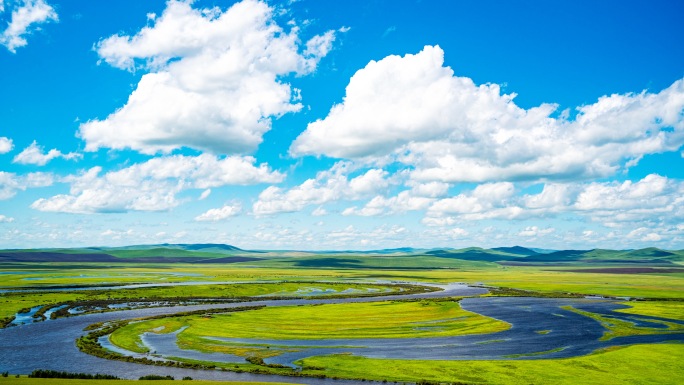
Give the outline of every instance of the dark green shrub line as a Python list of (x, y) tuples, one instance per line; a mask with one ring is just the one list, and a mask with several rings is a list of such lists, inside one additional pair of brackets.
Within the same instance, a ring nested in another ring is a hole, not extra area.
[(10, 317), (1, 318), (0, 321), (0, 329), (4, 328), (11, 324), (14, 321), (15, 317), (16, 316), (12, 316)]
[(175, 378), (174, 377), (169, 375), (165, 376), (157, 375), (146, 375), (141, 377), (140, 376), (139, 380), (175, 380)]
[(46, 318), (45, 313), (50, 309), (61, 305), (59, 304), (46, 304), (48, 305), (44, 305), (34, 314), (34, 318), (39, 318), (44, 321)]
[(100, 373), (94, 375), (85, 373), (74, 373), (58, 371), (50, 370), (43, 370), (39, 369), (34, 371), (27, 376), (30, 378), (49, 378), (72, 379), (115, 379), (117, 380), (121, 378), (112, 375), (102, 374), (98, 374)]
[(574, 293), (570, 292), (543, 292), (503, 287), (497, 287), (481, 286), (489, 291), (489, 295), (494, 296), (521, 297), (555, 298), (583, 298), (587, 296), (587, 294)]

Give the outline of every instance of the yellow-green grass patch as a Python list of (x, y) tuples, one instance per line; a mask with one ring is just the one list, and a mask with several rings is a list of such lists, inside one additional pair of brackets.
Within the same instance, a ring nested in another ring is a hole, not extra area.
[(271, 307), (255, 310), (200, 316), (170, 317), (132, 323), (117, 330), (110, 336), (112, 343), (131, 351), (146, 352), (139, 337), (145, 332), (160, 333), (173, 332), (187, 326), (178, 336), (179, 345), (200, 350), (205, 337), (268, 339), (282, 340), (293, 339), (397, 338), (437, 337), (470, 334), (492, 333), (508, 329), (510, 324), (462, 309), (457, 301), (436, 301), (425, 300), (413, 302), (388, 301), (364, 303)]
[(562, 359), (536, 360), (462, 361), (403, 360), (373, 359), (348, 355), (336, 355), (313, 357), (298, 361), (308, 374), (323, 374), (329, 377), (337, 377), (342, 378), (416, 382), (422, 380), (453, 383), (458, 382), (473, 384), (522, 384), (593, 385), (681, 384), (681, 376), (684, 371), (684, 344), (653, 344), (651, 345), (636, 345), (623, 348), (615, 348), (599, 353), (581, 357)]
[(649, 322), (661, 324), (667, 328), (654, 328), (637, 326), (632, 322), (604, 316), (596, 313), (584, 311), (570, 306), (563, 306), (562, 308), (593, 319), (599, 322), (606, 330), (600, 340), (609, 340), (616, 337), (639, 335), (681, 333), (684, 329), (684, 325), (672, 322), (648, 319)]

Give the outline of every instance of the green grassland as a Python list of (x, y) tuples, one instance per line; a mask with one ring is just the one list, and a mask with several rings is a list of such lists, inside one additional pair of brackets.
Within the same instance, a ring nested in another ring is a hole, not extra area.
[(681, 384), (681, 375), (684, 371), (684, 344), (655, 344), (651, 345), (637, 345), (605, 351), (587, 356), (564, 359), (538, 360), (470, 361), (389, 360), (385, 359), (373, 359), (348, 355), (333, 355), (307, 358), (299, 362), (307, 371), (332, 377), (359, 379), (363, 378), (381, 381), (416, 381), (423, 380), (439, 382), (474, 384), (557, 384), (561, 385), (650, 384)]
[(616, 310), (619, 312), (634, 314), (639, 314), (643, 315), (673, 319), (684, 321), (684, 302), (664, 301), (652, 301), (636, 302), (632, 301), (624, 304), (630, 306), (630, 308)]
[(577, 309), (570, 306), (563, 306), (564, 309), (580, 314), (593, 319), (600, 323), (606, 330), (603, 336), (600, 340), (607, 340), (618, 337), (637, 335), (662, 334), (681, 333), (684, 329), (684, 325), (672, 322), (657, 320), (648, 320), (651, 322), (663, 325), (666, 328), (657, 328), (637, 326), (632, 322), (613, 318), (598, 314)]
[[(352, 269), (309, 267), (259, 267), (256, 262), (212, 265), (123, 263), (112, 266), (97, 264), (74, 265), (64, 264), (22, 264), (2, 265), (2, 270), (6, 274), (0, 274), (0, 288), (39, 287), (54, 285), (94, 285), (136, 283), (143, 282), (154, 283), (198, 281), (263, 282), (283, 281), (300, 282), (310, 281), (363, 282), (378, 280), (388, 281), (449, 282), (479, 283), (491, 286), (513, 288), (545, 293), (578, 293), (588, 295), (647, 298), (651, 299), (684, 300), (684, 273), (614, 274), (569, 271), (567, 266), (504, 266), (494, 263), (465, 261), (457, 259), (445, 259), (454, 266), (447, 268), (421, 269)], [(86, 300), (138, 298), (207, 297), (233, 297), (268, 294), (277, 292), (263, 285), (248, 285), (252, 288), (222, 290), (215, 286), (202, 285), (128, 290), (112, 290), (93, 292), (0, 293), (0, 319), (14, 315), (18, 310), (40, 305)], [(399, 257), (403, 260), (413, 258), (413, 264), (429, 267), (434, 257)], [(393, 256), (353, 257), (359, 259), (378, 260), (377, 265), (386, 265), (391, 263)], [(573, 268), (588, 266), (579, 262), (572, 264)], [(662, 309), (673, 308), (674, 304), (664, 303)], [(280, 259), (275, 259), (267, 263), (283, 264)], [(301, 258), (293, 257), (292, 264)], [(312, 259), (309, 255), (302, 260)], [(325, 258), (338, 258), (326, 255)]]
[[(0, 293), (0, 318), (11, 316), (20, 309), (41, 305), (78, 301), (113, 300), (217, 298), (224, 299), (265, 295), (290, 296), (312, 287), (340, 291), (352, 287), (362, 290), (383, 288), (367, 283), (392, 281), (438, 283), (457, 282), (523, 290), (520, 295), (563, 295), (567, 293), (648, 299), (624, 302), (631, 307), (619, 312), (684, 320), (684, 251), (669, 251), (652, 248), (637, 250), (568, 250), (543, 254), (526, 248), (415, 250), (409, 249), (387, 250), (368, 253), (250, 252), (223, 245), (153, 245), (118, 248), (99, 248), (44, 251), (48, 253), (104, 255), (117, 260), (108, 263), (67, 261), (42, 263), (0, 261), (0, 289), (4, 288), (202, 281), (205, 285), (86, 291)], [(260, 359), (278, 354), (289, 348), (216, 342), (204, 336), (264, 339), (350, 338), (408, 338), (494, 332), (509, 327), (502, 322), (464, 311), (455, 301), (379, 301), (374, 303), (267, 308), (234, 313), (169, 317), (128, 324), (112, 334), (112, 342), (131, 351), (145, 352), (138, 336), (146, 332), (170, 333), (185, 328), (177, 337), (181, 348), (212, 352), (222, 352)], [(613, 349), (588, 356), (565, 359), (478, 361), (383, 360), (344, 355), (305, 358), (302, 362), (304, 375), (414, 382), (421, 380), (483, 384), (642, 384), (646, 383), (675, 384), (684, 372), (684, 344), (653, 344)], [(585, 312), (607, 328), (605, 338), (681, 330), (681, 325), (665, 323), (669, 330), (637, 327), (628, 322)], [(291, 369), (245, 363), (217, 365), (227, 369), (292, 374)], [(0, 377), (0, 385), (4, 383), (60, 383), (42, 379), (16, 379)], [(205, 261), (235, 257), (255, 258), (244, 262), (207, 264)], [(242, 282), (247, 284), (209, 285), (213, 282)], [(62, 380), (70, 384), (79, 384), (84, 380)], [(160, 263), (164, 257), (177, 262)], [(98, 380), (85, 380), (87, 384), (97, 384)]]
[(352, 290), (351, 294), (368, 293), (372, 290), (377, 293), (398, 291), (398, 288), (387, 285), (381, 285), (354, 283), (288, 282), (263, 282), (265, 283), (197, 285), (153, 287), (107, 290), (68, 291), (34, 292), (17, 292), (1, 293), (0, 298), (0, 318), (12, 316), (19, 310), (39, 305), (47, 305), (78, 301), (115, 300), (121, 300), (132, 299), (137, 301), (142, 300), (179, 299), (228, 299), (270, 295), (275, 296), (292, 297), (301, 295), (311, 289), (330, 290), (335, 292), (326, 295), (340, 294), (345, 290)]
[[(105, 380), (83, 379), (56, 379), (34, 378), (28, 378), (24, 376), (17, 378), (13, 377), (0, 378), (0, 385), (171, 385), (178, 384), (178, 381), (166, 380)], [(213, 381), (193, 380), (185, 383), (192, 385), (237, 385), (246, 383), (250, 385), (291, 385), (296, 383), (270, 382), (248, 382), (226, 381)]]
[[(385, 301), (381, 302), (277, 307), (209, 316), (172, 317), (132, 323), (115, 331), (110, 338), (111, 342), (125, 349), (138, 352), (146, 352), (139, 337), (144, 332), (169, 333), (185, 328), (178, 336), (179, 347), (216, 351), (211, 345), (219, 345), (204, 338), (207, 337), (220, 337), (287, 340), (292, 339), (396, 338), (440, 337), (469, 334), (491, 333), (508, 329), (510, 325), (504, 322), (463, 310), (457, 301), (442, 301), (425, 300), (421, 301)], [(225, 346), (217, 346), (218, 350), (226, 352)]]

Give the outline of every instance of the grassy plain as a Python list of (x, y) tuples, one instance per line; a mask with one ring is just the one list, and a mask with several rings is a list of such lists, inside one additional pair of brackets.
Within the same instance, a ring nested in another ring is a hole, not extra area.
[(412, 302), (392, 301), (361, 303), (276, 307), (222, 314), (215, 314), (210, 317), (195, 316), (183, 317), (172, 317), (132, 323), (115, 331), (110, 338), (111, 342), (123, 348), (138, 352), (146, 352), (138, 336), (145, 332), (168, 333), (187, 327), (178, 336), (179, 346), (211, 351), (212, 343), (203, 337), (217, 337), (288, 340), (295, 339), (396, 338), (440, 337), (469, 334), (491, 333), (508, 329), (510, 325), (504, 322), (463, 310), (457, 301), (437, 301), (425, 300)]
[(0, 294), (0, 318), (12, 316), (21, 309), (28, 308), (39, 305), (44, 305), (75, 301), (114, 300), (173, 299), (177, 298), (200, 299), (226, 299), (269, 295), (290, 297), (306, 294), (312, 290), (331, 291), (327, 295), (341, 294), (346, 290), (351, 290), (351, 293), (385, 292), (399, 290), (390, 286), (354, 283), (317, 283), (295, 282), (263, 282), (265, 283), (198, 285), (151, 287), (110, 290), (64, 291), (36, 292), (12, 292)]
[(664, 334), (680, 333), (684, 331), (684, 325), (672, 322), (656, 320), (649, 320), (650, 322), (662, 325), (665, 328), (658, 328), (637, 326), (632, 322), (627, 321), (604, 316), (599, 314), (585, 311), (574, 308), (570, 306), (564, 306), (563, 308), (593, 319), (600, 323), (606, 330), (601, 340), (607, 340), (618, 337), (637, 335)]
[(673, 319), (684, 321), (684, 302), (664, 301), (651, 301), (637, 302), (631, 302), (622, 303), (631, 307), (617, 310), (615, 311), (632, 314), (639, 314), (643, 315)]
[[(338, 266), (351, 259), (356, 267), (342, 268), (325, 268), (307, 265), (314, 257), (278, 259), (222, 265), (168, 264), (118, 264), (114, 266), (92, 263), (76, 265), (63, 263), (49, 264), (9, 264), (0, 266), (0, 288), (37, 287), (56, 285), (88, 285), (201, 281), (212, 282), (224, 281), (237, 282), (262, 281), (327, 281), (346, 282), (384, 280), (388, 281), (453, 282), (480, 283), (491, 286), (506, 287), (549, 293), (563, 293), (568, 292), (592, 295), (684, 300), (684, 273), (617, 274), (573, 272), (569, 267), (523, 266), (503, 266), (495, 263), (423, 256), (403, 257), (382, 256), (370, 257), (328, 256), (324, 259), (333, 259)], [(251, 288), (233, 288), (222, 291), (215, 286), (184, 286), (96, 292), (4, 293), (0, 293), (0, 319), (14, 315), (18, 310), (40, 305), (83, 300), (139, 298), (144, 297), (166, 298), (178, 297), (227, 296), (263, 295), (273, 288), (250, 284)], [(663, 303), (658, 311), (681, 314), (675, 304)], [(388, 268), (394, 261), (398, 264), (397, 269)], [(577, 262), (572, 268), (585, 266)], [(373, 268), (379, 264), (382, 268)]]
[(346, 355), (335, 355), (306, 358), (300, 362), (306, 368), (325, 368), (323, 369), (306, 369), (313, 373), (317, 373), (332, 377), (397, 381), (413, 381), (422, 380), (445, 382), (457, 382), (469, 384), (563, 384), (571, 385), (640, 384), (681, 384), (681, 375), (684, 371), (684, 344), (654, 344), (624, 347), (576, 358), (545, 360), (467, 361), (388, 360), (384, 359), (375, 359)]
[[(445, 283), (461, 282), (519, 289), (547, 293), (573, 293), (657, 299), (662, 301), (626, 302), (631, 308), (618, 311), (684, 320), (684, 273), (652, 270), (645, 274), (619, 274), (604, 272), (580, 272), (571, 270), (602, 267), (594, 261), (590, 264), (581, 261), (569, 262), (562, 266), (508, 266), (486, 261), (428, 256), (387, 255), (383, 256), (337, 255), (273, 257), (264, 256), (263, 260), (229, 264), (184, 264), (120, 263), (113, 265), (97, 263), (19, 263), (0, 265), (0, 288), (59, 285), (86, 285), (203, 281), (260, 282), (247, 285), (201, 285), (122, 290), (28, 293), (0, 293), (0, 318), (12, 315), (21, 308), (70, 301), (108, 299), (237, 297), (270, 294), (285, 295), (322, 281), (340, 282), (399, 281)], [(167, 318), (130, 324), (111, 340), (129, 350), (142, 351), (138, 337), (141, 333), (162, 327), (158, 332), (170, 332), (189, 325), (179, 336), (180, 347), (208, 351), (221, 351), (247, 357), (263, 358), (278, 353), (258, 346), (240, 346), (207, 341), (203, 336), (285, 339), (290, 338), (305, 339), (313, 335), (317, 338), (392, 337), (409, 337), (495, 331), (507, 327), (493, 320), (465, 312), (454, 302), (378, 302), (365, 304), (308, 306), (265, 309), (204, 318), (197, 316)], [(646, 383), (675, 384), (684, 372), (684, 344), (659, 344), (655, 345), (637, 345), (577, 358), (553, 360), (459, 361), (383, 360), (341, 355), (308, 358), (302, 361), (304, 374), (336, 377), (415, 382), (422, 379), (433, 381), (498, 384), (552, 383), (557, 384), (639, 384)], [(0, 378), (0, 383), (45, 384), (59, 383), (80, 384), (79, 380), (55, 380)], [(606, 326), (612, 334), (643, 332), (630, 325)], [(268, 368), (247, 363), (237, 365), (237, 369), (259, 369), (285, 372), (291, 369)], [(143, 258), (145, 253), (121, 251), (119, 257)], [(597, 260), (602, 255), (595, 253), (588, 256)], [(86, 380), (85, 384), (99, 384), (94, 380)], [(612, 261), (611, 268), (623, 266)], [(236, 368), (234, 364), (226, 364), (227, 369)]]

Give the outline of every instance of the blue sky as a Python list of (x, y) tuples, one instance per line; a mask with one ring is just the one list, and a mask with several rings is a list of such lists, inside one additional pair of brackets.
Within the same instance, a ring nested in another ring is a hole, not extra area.
[(529, 246), (551, 248), (684, 248), (684, 26), (681, 22), (684, 6), (678, 2), (594, 1), (553, 2), (445, 1), (150, 1), (0, 0), (0, 248), (213, 242), (263, 249), (368, 249), (402, 247)]

